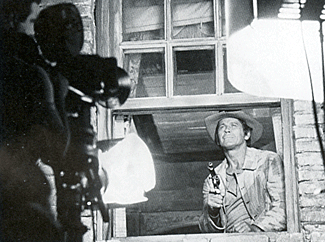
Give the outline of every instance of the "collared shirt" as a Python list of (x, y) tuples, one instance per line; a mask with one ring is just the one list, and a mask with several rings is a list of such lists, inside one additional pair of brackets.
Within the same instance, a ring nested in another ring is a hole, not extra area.
[(251, 224), (251, 219), (248, 214), (242, 197), (240, 191), (237, 181), (237, 176), (241, 174), (239, 174), (235, 173), (231, 174), (227, 174), (226, 180), (227, 188), (224, 199), (224, 204), (225, 212), (227, 219), (227, 232), (231, 232), (236, 231), (236, 226), (243, 223)]
[[(283, 164), (279, 155), (270, 151), (260, 150), (253, 148), (247, 148), (245, 159), (242, 169), (243, 173), (238, 178), (237, 182), (239, 191), (242, 197), (243, 203), (250, 218), (253, 224), (265, 231), (281, 231), (286, 229), (285, 196), (284, 175)], [(222, 232), (225, 226), (227, 232), (228, 220), (224, 206), (220, 211), (219, 216), (213, 218), (209, 215), (207, 202), (209, 194), (209, 179), (207, 178), (204, 183), (203, 190), (203, 212), (200, 218), (199, 223), (201, 231), (206, 232)], [(219, 175), (224, 185), (224, 189), (226, 189), (226, 172), (228, 165), (226, 158), (219, 166), (215, 168), (215, 172)]]

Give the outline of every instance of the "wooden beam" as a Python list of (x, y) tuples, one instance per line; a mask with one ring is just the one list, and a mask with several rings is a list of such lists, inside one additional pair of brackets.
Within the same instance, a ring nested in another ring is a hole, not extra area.
[(292, 126), (293, 124), (293, 101), (286, 99), (281, 99), (282, 130), (283, 134), (283, 157), (285, 177), (286, 201), (287, 223), (287, 230), (289, 233), (300, 232), (299, 200), (298, 187), (298, 182), (296, 165), (294, 153), (293, 132)]
[(95, 4), (95, 8), (96, 34), (96, 50), (97, 54), (103, 57), (108, 57), (110, 54), (109, 46), (110, 46), (109, 40), (110, 38), (110, 32), (109, 30), (110, 22), (109, 18), (110, 4), (111, 1), (107, 0), (96, 0)]

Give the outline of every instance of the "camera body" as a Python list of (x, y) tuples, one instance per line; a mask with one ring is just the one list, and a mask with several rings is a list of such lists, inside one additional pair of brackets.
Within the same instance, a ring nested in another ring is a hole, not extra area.
[[(119, 104), (123, 104), (129, 96), (130, 90), (129, 82), (125, 82), (129, 75), (121, 68), (117, 66), (115, 58), (103, 58), (96, 55), (79, 55), (66, 65), (58, 65), (58, 69), (69, 81), (69, 86), (73, 87), (74, 92), (69, 91), (65, 101), (65, 107), (71, 134), (70, 144), (66, 155), (57, 172), (58, 214), (59, 221), (68, 221), (63, 226), (69, 230), (68, 234), (76, 234), (75, 229), (76, 227), (83, 231), (83, 226), (80, 221), (80, 214), (85, 207), (95, 209), (99, 209), (105, 222), (109, 222), (108, 210), (102, 199), (100, 191), (103, 186), (100, 175), (99, 166), (97, 142), (95, 128), (92, 124), (98, 102), (105, 105), (111, 97), (119, 100)], [(119, 83), (119, 79), (123, 79), (123, 84)], [(105, 108), (111, 108), (108, 103)], [(75, 217), (75, 219), (71, 219), (71, 215)]]

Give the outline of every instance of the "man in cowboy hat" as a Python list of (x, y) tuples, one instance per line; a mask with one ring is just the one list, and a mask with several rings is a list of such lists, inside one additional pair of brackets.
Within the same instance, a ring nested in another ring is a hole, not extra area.
[(271, 151), (261, 150), (248, 147), (258, 141), (262, 135), (263, 127), (259, 122), (247, 114), (241, 111), (223, 112), (207, 117), (205, 120), (206, 127), (209, 135), (224, 152), (225, 158), (221, 164), (217, 166), (214, 170), (220, 181), (219, 189), (215, 187), (210, 176), (206, 178), (203, 188), (203, 212), (199, 221), (200, 228), (202, 232), (247, 232), (270, 231), (281, 231), (286, 229), (286, 219), (284, 189), (284, 177), (283, 164), (279, 155)]

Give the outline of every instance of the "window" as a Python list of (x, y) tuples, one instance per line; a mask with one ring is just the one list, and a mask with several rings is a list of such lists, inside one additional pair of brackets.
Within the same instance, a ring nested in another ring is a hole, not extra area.
[[(143, 107), (158, 108), (203, 106), (233, 102), (237, 103), (258, 102), (262, 99), (243, 94), (230, 84), (227, 75), (227, 56), (225, 10), (224, 0), (151, 0), (129, 1), (118, 0), (111, 4), (101, 0), (96, 7), (97, 27), (97, 53), (103, 56), (115, 56), (118, 60), (119, 65), (127, 70), (133, 82), (133, 87), (130, 97), (124, 105), (122, 109), (129, 109)], [(109, 28), (104, 25), (109, 22)]]
[[(149, 202), (128, 207), (124, 215), (127, 219), (126, 224), (133, 224), (127, 228), (127, 236), (172, 234), (181, 232), (186, 233), (199, 233), (193, 222), (201, 211), (201, 192), (197, 189), (202, 186), (203, 179), (207, 174), (205, 169), (207, 162), (215, 157), (215, 151), (202, 125), (203, 117), (218, 110), (246, 109), (261, 120), (265, 126), (267, 134), (258, 147), (278, 151), (283, 155), (286, 181), (286, 202), (288, 217), (288, 226), (287, 233), (299, 233), (299, 224), (293, 143), (292, 142), (292, 111), (290, 101), (257, 97), (251, 96), (241, 92), (231, 85), (227, 77), (227, 55), (224, 0), (147, 0), (127, 1), (117, 0), (110, 4), (103, 0), (98, 8), (100, 20), (105, 20), (105, 11), (108, 11), (110, 26), (108, 30), (99, 24), (97, 33), (101, 41), (98, 45), (98, 54), (116, 56), (119, 62), (129, 73), (134, 83), (131, 96), (123, 106), (111, 112), (112, 124), (116, 118), (134, 121), (137, 130), (154, 154), (157, 167), (162, 183), (158, 184), (158, 189), (148, 193)], [(176, 191), (187, 182), (189, 182), (187, 193), (188, 203), (185, 211), (181, 209), (183, 202)], [(168, 221), (175, 219), (173, 227), (163, 226), (155, 230), (155, 219), (161, 215)], [(188, 181), (185, 174), (191, 175), (198, 171), (199, 175)], [(166, 194), (177, 199), (162, 200)], [(277, 235), (266, 235), (274, 239)], [(165, 170), (167, 175), (161, 176)], [(162, 203), (165, 207), (159, 208)], [(184, 172), (180, 177), (180, 171)]]
[(295, 175), (292, 144), (289, 138), (292, 122), (290, 112), (290, 101), (282, 100), (277, 102), (254, 105), (250, 104), (236, 108), (222, 108), (218, 106), (207, 108), (160, 110), (117, 110), (113, 112), (113, 120), (125, 116), (124, 120), (133, 119), (138, 134), (146, 143), (153, 154), (157, 175), (157, 186), (147, 194), (149, 201), (144, 204), (136, 204), (126, 208), (127, 236), (141, 236), (169, 234), (183, 234), (200, 233), (197, 224), (202, 208), (202, 184), (208, 173), (206, 168), (208, 161), (212, 161), (216, 167), (223, 158), (222, 152), (218, 151), (214, 143), (207, 134), (204, 123), (204, 118), (218, 111), (225, 110), (235, 110), (240, 109), (252, 115), (263, 124), (264, 128), (262, 138), (253, 146), (258, 148), (277, 152), (283, 157), (285, 169), (287, 210), (288, 216), (288, 231), (298, 232), (297, 208), (294, 199), (297, 193), (296, 183), (291, 180)]
[[(147, 202), (130, 205), (120, 211), (118, 217), (114, 217), (113, 229), (107, 230), (113, 232), (113, 236), (121, 237), (118, 231), (122, 230), (125, 235), (135, 241), (144, 241), (147, 236), (172, 235), (178, 234), (177, 241), (181, 241), (181, 234), (193, 234), (193, 236), (207, 236), (200, 233), (198, 226), (198, 219), (202, 210), (202, 185), (205, 178), (208, 174), (207, 163), (212, 160), (215, 167), (224, 157), (206, 133), (204, 122), (204, 118), (218, 111), (242, 109), (251, 114), (263, 124), (264, 128), (262, 138), (253, 147), (270, 150), (278, 152), (283, 158), (285, 173), (287, 219), (287, 231), (279, 233), (267, 233), (257, 236), (251, 241), (267, 241), (279, 237), (287, 239), (295, 234), (296, 241), (300, 241), (298, 207), (297, 200), (297, 186), (296, 181), (293, 144), (291, 140), (292, 134), (292, 113), (291, 100), (277, 100), (273, 102), (250, 104), (235, 107), (222, 107), (217, 104), (213, 107), (185, 109), (178, 108), (174, 109), (149, 109), (113, 110), (112, 115), (113, 126), (126, 127), (126, 125), (121, 125), (121, 120), (126, 123), (132, 120), (139, 135), (145, 142), (153, 155), (155, 165), (157, 182), (155, 188), (146, 194), (149, 200)], [(234, 239), (234, 236), (244, 237), (252, 234), (233, 234), (229, 239)], [(211, 234), (211, 236), (226, 236), (223, 234)], [(134, 235), (140, 239), (135, 240)], [(119, 228), (118, 224), (123, 224)]]
[(224, 15), (224, 0), (183, 0), (161, 1), (153, 0), (125, 1), (119, 0), (117, 4), (122, 11), (114, 13), (114, 33), (122, 33), (114, 37), (113, 45), (121, 64), (129, 73), (134, 84), (131, 95), (125, 107), (139, 107), (139, 105), (149, 105), (156, 108), (162, 104), (175, 106), (185, 102), (198, 103), (202, 99), (206, 103), (215, 97), (224, 94), (236, 94), (241, 93), (229, 83), (226, 73), (226, 37)]
[[(205, 118), (221, 110), (217, 107), (208, 109), (175, 110), (140, 112), (123, 113), (126, 116), (131, 115), (138, 133), (148, 146), (153, 156), (156, 170), (157, 186), (146, 194), (149, 200), (145, 203), (132, 205), (126, 208), (127, 236), (139, 236), (175, 234), (187, 234), (200, 233), (198, 225), (198, 219), (202, 211), (202, 184), (208, 174), (207, 165), (211, 160), (216, 167), (224, 158), (223, 153), (218, 149), (207, 133), (204, 122)], [(258, 148), (282, 152), (281, 137), (280, 106), (245, 107), (245, 111), (253, 116), (263, 124), (264, 128), (262, 138), (253, 146)], [(114, 119), (120, 119), (121, 112), (114, 112)]]

